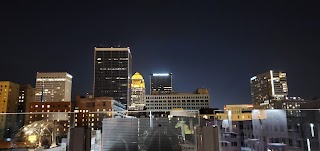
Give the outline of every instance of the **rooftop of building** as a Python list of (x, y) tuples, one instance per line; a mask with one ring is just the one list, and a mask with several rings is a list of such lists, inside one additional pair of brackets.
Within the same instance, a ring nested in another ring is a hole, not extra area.
[(48, 78), (47, 77), (49, 78), (54, 77), (59, 77), (63, 76), (63, 77), (65, 76), (69, 78), (73, 78), (73, 76), (67, 72), (37, 72), (37, 78), (42, 77)]
[(128, 47), (94, 47), (94, 50), (97, 51), (125, 51), (123, 50), (128, 51), (129, 50), (130, 52), (130, 48)]
[(144, 80), (143, 76), (138, 72), (135, 72), (134, 75), (132, 75), (131, 79), (134, 80)]
[(257, 74), (250, 79), (251, 81), (257, 79), (258, 77), (262, 77), (267, 75), (271, 75), (269, 74), (276, 72), (287, 73), (281, 70), (268, 70), (270, 71), (265, 71), (267, 72)]

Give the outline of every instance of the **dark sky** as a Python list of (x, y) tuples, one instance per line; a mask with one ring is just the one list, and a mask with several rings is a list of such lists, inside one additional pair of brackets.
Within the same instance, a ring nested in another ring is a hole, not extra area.
[(245, 1), (221, 1), (217, 2), (207, 1), (200, 2), (196, 1), (140, 1), (89, 1), (82, 3), (78, 1), (70, 2), (40, 1), (36, 4), (29, 1), (10, 3), (1, 1), (0, 8), (0, 47), (1, 51), (0, 58), (1, 69), (0, 80), (8, 80), (20, 83), (30, 83), (34, 86), (36, 71), (67, 71), (73, 75), (73, 95), (82, 94), (92, 91), (93, 71), (93, 56), (94, 46), (104, 45), (108, 46), (120, 44), (124, 46), (130, 46), (133, 58), (133, 69), (142, 73), (149, 85), (149, 74), (153, 72), (173, 72), (173, 88), (177, 91), (190, 92), (199, 87), (208, 87), (211, 91), (212, 107), (221, 107), (225, 104), (251, 103), (249, 79), (256, 74), (264, 72), (270, 69), (287, 71), (288, 77), (289, 95), (294, 96), (301, 96), (307, 98), (319, 96), (320, 92), (319, 50), (320, 46), (320, 15), (319, 2), (305, 1), (293, 2)]

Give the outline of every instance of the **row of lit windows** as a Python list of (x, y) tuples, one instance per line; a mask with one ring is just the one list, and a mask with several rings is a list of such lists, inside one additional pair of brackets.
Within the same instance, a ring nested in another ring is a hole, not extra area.
[[(228, 115), (224, 116), (218, 115), (217, 118), (221, 120), (223, 117), (223, 119), (227, 119), (230, 117)], [(244, 119), (246, 117), (244, 115), (240, 116), (238, 114), (237, 119)], [(250, 119), (252, 118), (251, 115), (248, 115), (247, 118)], [(237, 116), (232, 116), (232, 119), (236, 119), (235, 117)]]
[(200, 99), (209, 98), (209, 96), (166, 96), (162, 97), (146, 97), (146, 99)]
[[(49, 108), (51, 107), (53, 108), (57, 107), (54, 105), (50, 106), (52, 105), (41, 105), (41, 108), (46, 108), (44, 107)], [(31, 106), (31, 108), (35, 107), (36, 108), (40, 107), (40, 105), (33, 105), (35, 106)], [(70, 109), (70, 105), (65, 105), (64, 106), (65, 108), (69, 107)], [(62, 105), (57, 105), (58, 109), (59, 108), (62, 106), (64, 105)]]
[(53, 76), (50, 77), (42, 76), (40, 77), (36, 77), (39, 78), (67, 78), (64, 76), (59, 76), (51, 77)]
[(150, 103), (148, 102), (154, 103), (152, 102), (159, 103), (157, 102), (162, 103), (162, 102), (165, 103), (170, 102), (168, 103), (175, 102), (179, 102), (177, 103), (184, 102), (209, 102), (209, 100), (163, 100), (155, 101), (151, 100), (151, 101), (148, 100), (145, 102)]
[(172, 109), (177, 108), (190, 109), (198, 109), (207, 108), (205, 107), (147, 107), (147, 109)]
[[(64, 110), (47, 110), (46, 112), (70, 112), (66, 109)], [(42, 111), (38, 110), (33, 111), (36, 112), (44, 112), (46, 111), (44, 110), (40, 110)]]
[[(128, 60), (128, 58), (109, 58), (108, 60), (110, 61), (111, 60)], [(97, 61), (101, 61), (103, 59), (101, 58), (97, 58)]]
[(183, 106), (181, 105), (186, 106), (208, 106), (209, 104), (208, 103), (202, 104), (196, 103), (198, 104), (146, 104), (146, 106), (170, 106), (174, 105), (173, 106), (179, 105)]
[[(50, 116), (51, 115), (51, 117), (56, 117), (55, 116), (55, 114), (46, 114), (41, 114), (41, 117), (50, 117)], [(39, 115), (40, 118), (40, 114), (35, 114), (34, 115), (30, 115), (29, 117), (31, 120), (34, 116), (34, 118), (38, 117), (38, 115)], [(70, 118), (70, 115), (65, 114), (65, 118), (66, 117)], [(59, 119), (56, 120), (59, 122)], [(69, 122), (69, 121), (68, 120), (68, 122)]]

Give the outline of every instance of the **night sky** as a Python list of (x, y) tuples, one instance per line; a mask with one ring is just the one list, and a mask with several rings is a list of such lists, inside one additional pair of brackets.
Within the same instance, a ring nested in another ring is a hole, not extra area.
[(320, 43), (320, 15), (319, 2), (303, 1), (296, 3), (292, 1), (283, 2), (255, 1), (238, 1), (234, 2), (228, 1), (211, 2), (205, 1), (175, 1), (121, 1), (86, 1), (89, 3), (82, 3), (78, 1), (70, 2), (40, 1), (36, 4), (29, 1), (10, 3), (1, 1), (0, 8), (0, 47), (1, 51), (0, 58), (1, 69), (0, 80), (8, 80), (23, 84), (29, 83), (35, 85), (36, 72), (47, 72), (66, 71), (73, 75), (73, 95), (84, 94), (92, 91), (93, 73), (93, 58), (94, 46), (130, 46), (133, 58), (133, 71), (139, 71), (144, 77), (149, 87), (149, 73), (173, 72), (173, 90), (181, 92), (192, 92), (199, 87), (209, 88), (211, 92), (212, 107), (221, 107), (225, 104), (240, 103), (251, 103), (249, 79), (253, 76), (271, 69), (287, 71), (288, 77), (289, 95), (310, 98), (320, 95), (320, 66), (319, 57)]

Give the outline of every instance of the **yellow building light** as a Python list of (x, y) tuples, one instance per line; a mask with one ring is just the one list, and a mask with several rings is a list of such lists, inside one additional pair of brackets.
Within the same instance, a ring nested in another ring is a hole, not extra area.
[(145, 88), (145, 83), (143, 77), (140, 73), (136, 72), (131, 78), (132, 81), (131, 86), (133, 88)]
[(28, 137), (28, 141), (32, 143), (33, 143), (37, 140), (37, 136), (35, 135), (29, 135)]

